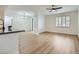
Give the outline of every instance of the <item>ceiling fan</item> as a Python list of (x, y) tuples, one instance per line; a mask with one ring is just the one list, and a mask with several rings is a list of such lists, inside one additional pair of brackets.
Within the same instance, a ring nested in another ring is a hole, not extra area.
[(62, 7), (58, 7), (54, 5), (53, 4), (51, 8), (45, 8), (50, 12), (55, 11), (59, 9), (62, 9)]

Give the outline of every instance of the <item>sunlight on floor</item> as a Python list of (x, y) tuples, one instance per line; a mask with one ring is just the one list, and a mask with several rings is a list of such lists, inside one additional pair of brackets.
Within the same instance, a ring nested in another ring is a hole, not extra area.
[(64, 35), (60, 34), (51, 33), (53, 34), (49, 33), (44, 33), (37, 35), (35, 34), (34, 36), (33, 32), (31, 35), (31, 32), (28, 36), (28, 34), (23, 34), (25, 35), (20, 37), (22, 37), (20, 41), (20, 53), (26, 53), (39, 54), (55, 54), (53, 53), (58, 54), (66, 54), (73, 53), (77, 53), (78, 45), (78, 41), (76, 40), (78, 40), (77, 36), (69, 35), (62, 34)]
[(53, 49), (54, 53), (72, 53), (70, 52), (74, 53), (75, 51), (74, 47), (75, 48), (74, 44), (75, 46), (74, 42), (75, 41), (69, 38), (64, 37), (56, 35), (52, 38), (51, 45), (53, 45), (54, 49), (54, 51)]

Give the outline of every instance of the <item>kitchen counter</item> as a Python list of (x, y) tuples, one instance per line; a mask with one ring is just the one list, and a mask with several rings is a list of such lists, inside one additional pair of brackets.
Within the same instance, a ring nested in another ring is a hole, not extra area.
[(17, 31), (12, 31), (0, 33), (0, 54), (18, 54), (19, 52), (19, 42), (20, 38), (19, 40), (20, 36), (21, 35), (22, 35), (24, 31), (25, 33), (25, 30), (19, 30)]
[(16, 31), (12, 31), (6, 32), (1, 32), (0, 35), (7, 34), (17, 33), (21, 32), (25, 32), (25, 30), (20, 30)]

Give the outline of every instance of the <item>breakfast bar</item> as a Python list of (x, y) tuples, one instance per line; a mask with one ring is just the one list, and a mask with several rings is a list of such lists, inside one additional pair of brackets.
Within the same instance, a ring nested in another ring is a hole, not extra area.
[(23, 33), (24, 32), (26, 31), (24, 30), (20, 30), (16, 31), (13, 31), (0, 33), (0, 54), (18, 54), (19, 52), (19, 46), (18, 48), (19, 44), (19, 35)]

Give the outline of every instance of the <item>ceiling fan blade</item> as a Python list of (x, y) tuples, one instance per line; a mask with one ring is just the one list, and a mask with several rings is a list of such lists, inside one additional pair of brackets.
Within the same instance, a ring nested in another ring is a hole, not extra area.
[(63, 7), (56, 7), (58, 8), (54, 8), (57, 9), (61, 9)]
[(50, 12), (57, 10), (57, 9), (61, 9), (63, 7), (55, 7), (55, 5), (52, 5), (52, 8), (45, 8)]

